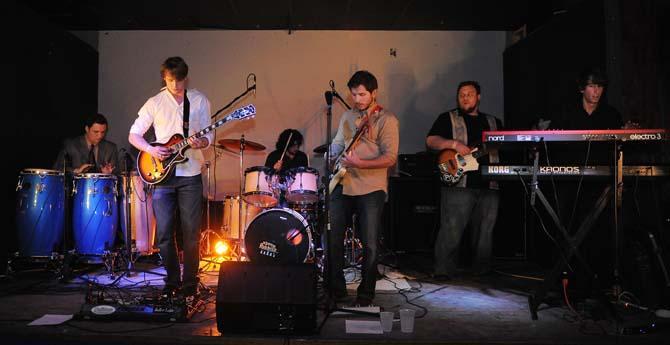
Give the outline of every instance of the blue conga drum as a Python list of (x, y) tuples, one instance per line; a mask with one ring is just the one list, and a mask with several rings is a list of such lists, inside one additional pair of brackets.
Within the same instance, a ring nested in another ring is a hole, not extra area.
[(18, 257), (48, 257), (60, 251), (63, 238), (65, 216), (64, 211), (64, 175), (60, 171), (41, 169), (25, 169), (20, 172), (17, 185), (16, 221), (18, 234)]
[(118, 219), (118, 208), (117, 199), (118, 193), (116, 176), (108, 174), (88, 173), (74, 175), (73, 198), (73, 215), (72, 219), (74, 246), (76, 254), (84, 257), (90, 262), (101, 262), (104, 253), (113, 249), (115, 242)]

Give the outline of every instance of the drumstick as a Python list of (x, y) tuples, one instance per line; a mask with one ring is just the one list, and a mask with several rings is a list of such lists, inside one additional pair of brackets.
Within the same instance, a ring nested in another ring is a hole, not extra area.
[(290, 142), (293, 133), (291, 132), (288, 139), (284, 149), (280, 158), (279, 161), (282, 161)]

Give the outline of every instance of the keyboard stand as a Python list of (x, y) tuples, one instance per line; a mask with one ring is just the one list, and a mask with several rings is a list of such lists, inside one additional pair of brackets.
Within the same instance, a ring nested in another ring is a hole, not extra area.
[(544, 195), (538, 185), (537, 181), (539, 153), (535, 148), (533, 170), (531, 186), (530, 206), (535, 210), (537, 215), (539, 216), (535, 207), (535, 200), (536, 196), (549, 214), (562, 235), (565, 242), (563, 248), (557, 248), (564, 253), (544, 280), (539, 289), (531, 293), (528, 298), (529, 308), (533, 321), (538, 319), (537, 311), (539, 306), (545, 299), (548, 291), (555, 283), (565, 269), (569, 267), (569, 262), (573, 256), (581, 263), (590, 277), (595, 277), (592, 270), (579, 251), (578, 248), (610, 200), (613, 195), (611, 185), (607, 185), (593, 207), (587, 215), (585, 219), (581, 222), (575, 235), (571, 236), (561, 222), (557, 214)]

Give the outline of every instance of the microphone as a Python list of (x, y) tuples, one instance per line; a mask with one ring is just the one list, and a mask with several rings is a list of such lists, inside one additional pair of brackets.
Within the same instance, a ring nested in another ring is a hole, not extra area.
[[(255, 98), (256, 94), (256, 76), (254, 73), (250, 73), (247, 77), (247, 91), (252, 91)], [(253, 86), (249, 86), (249, 79), (251, 78), (253, 82)]]
[(332, 107), (333, 95), (332, 91), (327, 91), (326, 90), (325, 95), (326, 102), (329, 108)]
[(256, 78), (255, 74), (251, 74), (253, 75), (253, 81), (254, 83), (252, 87), (253, 89), (253, 94), (255, 98), (256, 94)]

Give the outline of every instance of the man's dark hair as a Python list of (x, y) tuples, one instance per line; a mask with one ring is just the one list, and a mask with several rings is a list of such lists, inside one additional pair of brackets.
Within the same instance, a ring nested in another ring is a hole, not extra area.
[(94, 124), (108, 125), (107, 119), (102, 114), (98, 113), (94, 115), (92, 115), (87, 117), (85, 121), (85, 126), (89, 128)]
[(457, 90), (457, 96), (460, 91), (461, 88), (465, 86), (472, 86), (475, 88), (478, 95), (481, 94), (481, 89), (480, 84), (476, 81), (475, 81), (469, 80), (471, 81), (463, 81), (459, 83)]
[(378, 84), (377, 80), (375, 76), (369, 72), (364, 70), (362, 70), (354, 73), (348, 82), (347, 85), (350, 89), (358, 87), (360, 85), (364, 86), (368, 92), (372, 92), (378, 88)]
[(169, 57), (162, 63), (161, 68), (161, 78), (165, 78), (165, 77), (168, 72), (175, 78), (179, 81), (183, 80), (187, 77), (188, 73), (188, 66), (184, 60), (180, 57), (176, 56), (177, 57)]
[(585, 89), (587, 85), (591, 84), (595, 84), (604, 87), (606, 87), (608, 83), (607, 75), (598, 68), (590, 68), (581, 72), (577, 81), (579, 90), (581, 91)]
[(303, 142), (303, 137), (299, 131), (295, 129), (285, 129), (280, 135), (276, 143), (276, 150), (284, 150), (290, 135), (292, 140), (288, 146), (296, 145), (300, 146)]

